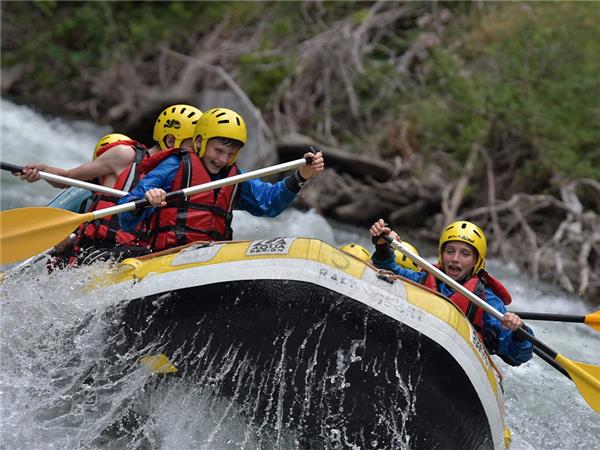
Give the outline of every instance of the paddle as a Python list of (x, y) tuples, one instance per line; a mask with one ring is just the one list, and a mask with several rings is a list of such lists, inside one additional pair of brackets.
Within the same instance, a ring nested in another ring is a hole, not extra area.
[[(143, 208), (150, 204), (145, 198), (132, 202), (82, 214), (75, 213), (58, 208), (40, 207), (21, 208), (0, 212), (0, 264), (6, 264), (30, 257), (55, 245), (61, 241), (81, 224), (90, 221), (111, 215)], [(216, 189), (224, 186), (236, 184), (252, 179), (298, 168), (307, 164), (307, 160), (302, 158), (297, 160), (268, 167), (169, 193), (166, 196), (167, 201), (175, 199), (184, 199), (191, 195)]]
[[(106, 187), (96, 184), (57, 175), (41, 171), (39, 172), (40, 178), (50, 181), (52, 181), (67, 185), (79, 187), (85, 189), (95, 192), (99, 192), (120, 198), (128, 194), (127, 192)], [(4, 162), (0, 162), (0, 169), (12, 172), (13, 173), (23, 173), (24, 167), (13, 164)]]
[(600, 332), (600, 310), (584, 315), (570, 315), (558, 314), (542, 313), (520, 312), (510, 311), (525, 319), (532, 320), (549, 321), (583, 323), (591, 327)]
[[(600, 367), (571, 360), (564, 356), (559, 354), (530, 334), (524, 328), (520, 328), (515, 331), (519, 336), (528, 340), (540, 351), (535, 354), (544, 354), (564, 368), (584, 399), (600, 415)], [(504, 315), (460, 284), (419, 256), (402, 246), (400, 242), (387, 235), (382, 237), (393, 247), (409, 258), (419, 266), (458, 292), (462, 294), (486, 312), (501, 321)]]

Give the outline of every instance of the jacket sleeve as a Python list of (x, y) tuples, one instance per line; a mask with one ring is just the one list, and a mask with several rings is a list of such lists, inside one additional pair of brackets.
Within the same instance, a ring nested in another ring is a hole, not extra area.
[(238, 209), (244, 210), (255, 216), (259, 216), (276, 217), (289, 207), (296, 197), (298, 192), (292, 192), (284, 179), (276, 183), (271, 183), (263, 181), (259, 179), (252, 179), (239, 184), (240, 191), (239, 198), (235, 206)]
[[(483, 333), (486, 344), (491, 353), (495, 353), (510, 365), (517, 366), (530, 360), (533, 354), (533, 344), (527, 340), (521, 340), (511, 331), (503, 326), (501, 322), (489, 314), (484, 312), (483, 318), (484, 322)], [(485, 293), (485, 301), (502, 313), (506, 313), (506, 308), (503, 302), (495, 295), (491, 289), (486, 288)], [(525, 328), (533, 335), (533, 331), (528, 327)]]
[[(154, 188), (160, 188), (169, 192), (180, 165), (180, 157), (173, 155), (167, 158), (145, 176), (129, 194), (119, 199), (118, 204), (122, 204), (144, 198), (145, 192)], [(146, 219), (156, 210), (153, 206), (142, 210), (138, 210), (130, 211), (119, 214), (119, 223), (122, 229), (126, 231), (134, 231), (137, 225), (142, 221)]]
[(376, 245), (376, 249), (372, 256), (373, 265), (380, 269), (389, 270), (394, 273), (403, 277), (419, 283), (426, 277), (426, 273), (422, 272), (418, 272), (408, 269), (406, 269), (396, 263), (394, 252), (388, 244), (380, 244)]

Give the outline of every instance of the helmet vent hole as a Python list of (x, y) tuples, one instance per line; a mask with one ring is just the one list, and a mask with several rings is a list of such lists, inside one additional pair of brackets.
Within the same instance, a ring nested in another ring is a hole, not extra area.
[(229, 120), (227, 119), (223, 120), (219, 120), (218, 123), (221, 124), (229, 123)]
[(480, 239), (481, 237), (481, 235), (475, 230), (473, 230), (474, 235), (475, 233)]
[(219, 115), (218, 113), (216, 117), (220, 117), (226, 114), (225, 110), (223, 113), (222, 111)]
[(238, 126), (240, 126), (240, 121), (238, 117), (236, 117), (236, 121)]
[(461, 228), (463, 229), (466, 228), (467, 224), (466, 223), (462, 223), (464, 224), (461, 224)]

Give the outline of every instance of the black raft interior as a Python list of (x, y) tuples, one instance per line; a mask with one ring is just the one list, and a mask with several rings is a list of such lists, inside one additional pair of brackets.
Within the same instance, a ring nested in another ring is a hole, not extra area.
[(222, 283), (183, 289), (132, 300), (115, 310), (120, 317), (118, 354), (165, 354), (178, 369), (178, 373), (165, 375), (165, 383), (184, 378), (202, 392), (203, 397), (231, 401), (261, 448), (280, 447), (282, 436), (296, 448), (359, 448), (464, 449), (493, 447), (489, 425), (479, 398), (462, 368), (444, 348), (417, 331), (355, 300), (320, 286), (305, 282), (274, 280), (252, 280)]

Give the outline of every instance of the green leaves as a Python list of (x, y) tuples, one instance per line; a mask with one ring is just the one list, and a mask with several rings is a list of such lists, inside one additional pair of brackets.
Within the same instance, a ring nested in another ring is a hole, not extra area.
[[(547, 170), (532, 170), (532, 161), (547, 160), (547, 166), (556, 173), (570, 177), (592, 177), (600, 180), (600, 133), (597, 94), (600, 90), (600, 27), (600, 6), (592, 3), (505, 4), (489, 9), (485, 15), (471, 14), (467, 27), (453, 28), (444, 37), (442, 48), (435, 51), (413, 113), (422, 135), (425, 150), (447, 149), (464, 159), (466, 150), (475, 140), (495, 151), (527, 156), (518, 169), (515, 177), (545, 184), (549, 183)], [(490, 130), (503, 130), (493, 135)], [(533, 167), (543, 168), (534, 162)]]
[[(286, 96), (294, 96), (294, 105), (307, 101), (306, 112), (293, 119), (309, 133), (325, 128), (323, 117), (328, 114), (326, 131), (347, 149), (379, 148), (399, 121), (410, 121), (419, 133), (415, 147), (426, 159), (442, 152), (458, 163), (452, 165), (458, 172), (475, 142), (490, 151), (499, 167), (515, 170), (514, 179), (547, 188), (553, 175), (600, 178), (600, 115), (597, 98), (600, 87), (600, 4), (593, 2), (487, 2), (485, 6), (451, 2), (442, 6), (428, 3), (316, 2), (64, 2), (42, 1), (33, 3), (3, 2), (2, 63), (6, 66), (28, 61), (25, 91), (35, 93), (68, 86), (69, 101), (89, 97), (93, 76), (111, 74), (124, 60), (144, 69), (144, 81), (157, 82), (158, 46), (166, 46), (188, 55), (208, 40), (207, 51), (225, 52), (219, 62), (258, 106), (271, 111)], [(235, 44), (250, 42), (242, 57), (227, 55), (229, 41)]]

